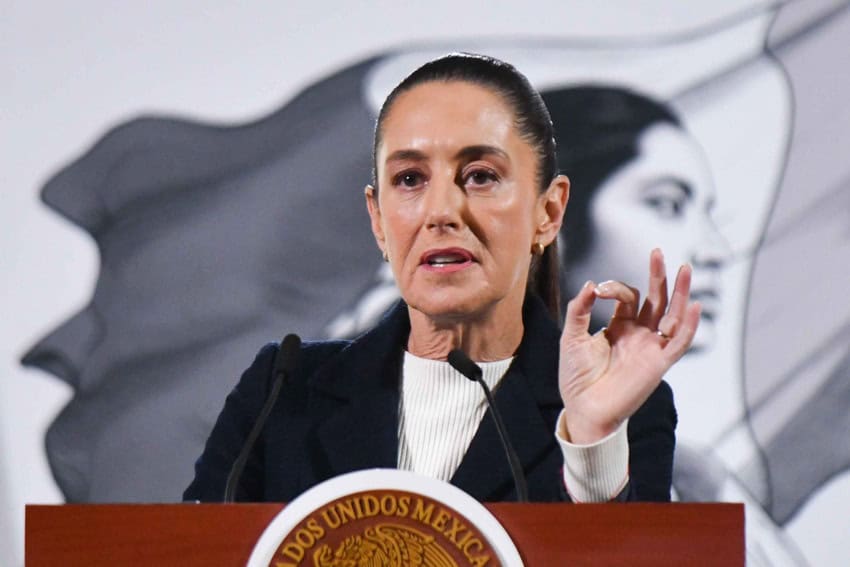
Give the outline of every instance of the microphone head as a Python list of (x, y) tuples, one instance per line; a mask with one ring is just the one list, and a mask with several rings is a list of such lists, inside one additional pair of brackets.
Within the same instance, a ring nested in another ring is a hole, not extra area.
[(478, 381), (482, 379), (482, 369), (474, 362), (460, 349), (453, 349), (448, 355), (447, 359), (450, 365), (467, 378), (473, 381)]
[(281, 342), (279, 357), (282, 357), (282, 363), (281, 370), (287, 374), (291, 374), (294, 370), (300, 349), (301, 344), (301, 340), (299, 336), (295, 334), (287, 334)]

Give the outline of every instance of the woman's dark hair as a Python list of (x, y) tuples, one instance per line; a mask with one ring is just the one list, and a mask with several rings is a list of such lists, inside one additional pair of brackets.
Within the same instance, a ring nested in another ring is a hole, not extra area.
[[(377, 151), (381, 141), (383, 123), (398, 96), (423, 83), (461, 81), (485, 87), (502, 97), (513, 112), (515, 126), (519, 134), (535, 151), (538, 158), (537, 179), (540, 192), (546, 189), (558, 173), (553, 126), (549, 113), (540, 95), (525, 77), (511, 65), (497, 59), (477, 54), (453, 53), (431, 61), (416, 69), (394, 88), (384, 102), (379, 113), (375, 130), (373, 146), (373, 186), (378, 189)], [(560, 321), (560, 292), (557, 241), (553, 241), (540, 257), (535, 256), (532, 262), (529, 278), (528, 289), (542, 297), (555, 321)]]
[[(559, 152), (557, 158), (558, 170), (569, 176), (571, 183), (570, 199), (562, 228), (565, 245), (562, 257), (566, 271), (572, 263), (584, 258), (595, 235), (590, 220), (589, 208), (596, 191), (614, 173), (637, 156), (640, 135), (649, 127), (657, 123), (667, 123), (681, 128), (680, 121), (668, 106), (625, 88), (591, 85), (546, 91), (541, 94), (552, 116)], [(561, 289), (564, 293), (576, 291)]]

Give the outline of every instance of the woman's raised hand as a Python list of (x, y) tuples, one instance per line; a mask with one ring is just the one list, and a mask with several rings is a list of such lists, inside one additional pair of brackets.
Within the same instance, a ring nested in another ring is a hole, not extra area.
[[(588, 281), (567, 306), (565, 324), (560, 343), (559, 385), (565, 411), (568, 439), (575, 444), (588, 444), (599, 440), (615, 430), (640, 407), (659, 384), (664, 374), (688, 349), (695, 334), (700, 316), (700, 304), (690, 301), (691, 266), (683, 266), (679, 269), (672, 295), (668, 300), (667, 280), (662, 252), (656, 248), (650, 255), (649, 294), (641, 307), (639, 291), (621, 282), (610, 281), (597, 285)], [(591, 310), (597, 298), (616, 300), (616, 307), (608, 327), (593, 335), (589, 334)]]

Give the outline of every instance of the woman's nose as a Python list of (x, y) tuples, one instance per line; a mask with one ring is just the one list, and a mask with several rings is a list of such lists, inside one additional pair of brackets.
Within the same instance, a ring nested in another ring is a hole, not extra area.
[(26, 366), (37, 367), (56, 376), (70, 385), (76, 387), (79, 383), (80, 375), (92, 351), (100, 340), (101, 330), (98, 317), (91, 307), (87, 307), (42, 339), (22, 357), (21, 363)]
[(715, 224), (712, 219), (706, 219), (702, 232), (702, 235), (694, 249), (691, 260), (694, 267), (698, 267), (714, 269), (719, 269), (724, 265), (731, 253), (731, 247)]
[(466, 194), (462, 186), (457, 183), (454, 178), (434, 176), (429, 183), (425, 193), (423, 204), (425, 208), (425, 222), (428, 229), (460, 229), (463, 224), (463, 212), (466, 205)]

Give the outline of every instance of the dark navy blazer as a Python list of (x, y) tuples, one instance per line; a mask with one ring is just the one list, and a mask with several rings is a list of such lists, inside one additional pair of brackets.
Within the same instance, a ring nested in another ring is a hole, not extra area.
[[(409, 333), (408, 309), (401, 301), (375, 328), (355, 340), (304, 343), (293, 376), (287, 381), (246, 465), (236, 497), (243, 501), (290, 501), (312, 486), (339, 474), (373, 467), (397, 467), (400, 364)], [(563, 458), (553, 434), (562, 403), (557, 380), (560, 332), (540, 300), (529, 295), (523, 313), (525, 333), (515, 359), (493, 395), (527, 477), (530, 501), (556, 501), (565, 499), (562, 477)], [(271, 384), (277, 345), (271, 343), (263, 348), (229, 396), (196, 466), (195, 478), (183, 495), (186, 500), (221, 501), (228, 472), (264, 403)], [(671, 389), (664, 381), (630, 420), (628, 426), (630, 483), (621, 497), (628, 500), (669, 501), (676, 420)], [(480, 501), (514, 500), (515, 494), (510, 469), (488, 410), (451, 482)]]

